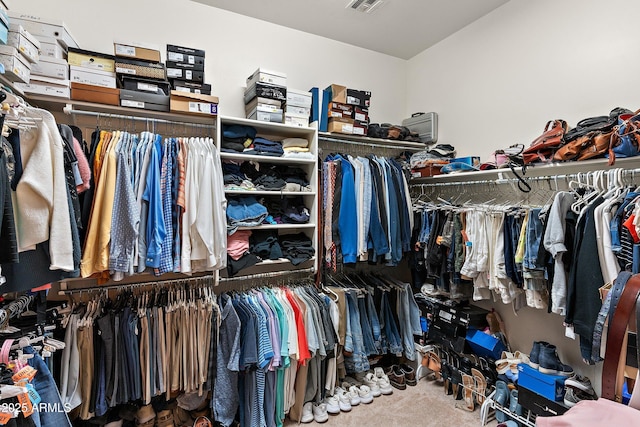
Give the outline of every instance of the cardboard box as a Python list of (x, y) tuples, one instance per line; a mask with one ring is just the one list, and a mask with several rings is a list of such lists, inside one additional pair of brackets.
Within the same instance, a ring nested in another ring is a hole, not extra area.
[(78, 48), (78, 44), (68, 30), (64, 22), (40, 17), (28, 14), (19, 14), (11, 12), (9, 14), (11, 23), (22, 25), (26, 30), (36, 37), (46, 37), (58, 39), (63, 47), (67, 48), (71, 47)]
[(276, 111), (261, 111), (256, 108), (250, 112), (247, 116), (248, 119), (277, 123), (283, 123), (283, 112), (281, 109)]
[(336, 85), (337, 84), (332, 84), (325, 89), (325, 91), (328, 96), (328, 100), (331, 102), (335, 102), (339, 103), (346, 104), (347, 90), (346, 86)]
[(544, 374), (526, 364), (518, 364), (518, 386), (529, 390), (552, 401), (559, 401), (563, 400), (564, 392), (564, 383), (567, 377), (556, 375), (550, 375)]
[(29, 83), (15, 83), (16, 87), (26, 93), (36, 94), (69, 99), (70, 95), (69, 80), (62, 80), (39, 76), (32, 76)]
[(203, 61), (199, 63), (193, 63), (193, 64), (186, 62), (167, 61), (166, 63), (167, 69), (175, 68), (187, 70), (204, 72), (204, 63)]
[(524, 408), (529, 410), (538, 416), (558, 416), (564, 414), (569, 408), (564, 405), (563, 401), (557, 401), (550, 400), (524, 387), (518, 387), (518, 404), (522, 405)]
[(346, 89), (346, 98), (344, 102), (347, 104), (368, 108), (370, 105), (371, 92), (367, 91), (363, 91), (352, 89)]
[(186, 64), (200, 65), (204, 67), (204, 56), (197, 56), (189, 54), (176, 52), (167, 52), (167, 61), (169, 62), (188, 63)]
[(179, 68), (167, 68), (167, 79), (175, 79), (185, 81), (189, 81), (199, 83), (204, 83), (204, 71), (196, 71)]
[(358, 121), (365, 122), (369, 123), (369, 110), (365, 108), (354, 106), (353, 109), (353, 118)]
[(258, 97), (273, 99), (287, 102), (286, 101), (287, 97), (287, 91), (286, 87), (269, 84), (265, 83), (257, 82), (245, 90), (244, 99), (245, 105), (249, 103), (253, 98)]
[(257, 110), (261, 112), (276, 112), (283, 113), (283, 109), (277, 106), (277, 105), (257, 103), (258, 104), (252, 103), (244, 107), (245, 109), (246, 116), (251, 115), (252, 111)]
[(299, 115), (286, 113), (284, 117), (285, 117), (284, 123), (288, 125), (300, 127), (308, 127), (309, 123), (309, 116)]
[(300, 107), (311, 108), (312, 94), (308, 92), (292, 89), (288, 89), (287, 94), (287, 105), (297, 106)]
[(179, 80), (173, 80), (171, 83), (172, 88), (178, 91), (198, 94), (211, 95), (211, 86), (210, 84), (181, 81)]
[(32, 64), (31, 69), (31, 73), (32, 75), (48, 77), (66, 80), (69, 80), (69, 67), (66, 60), (45, 56), (41, 56), (39, 62)]
[(151, 94), (135, 91), (120, 89), (120, 105), (126, 107), (159, 111), (169, 111), (170, 97), (163, 95)]
[(39, 58), (40, 42), (20, 25), (18, 24), (10, 23), (7, 41), (7, 45), (15, 47), (21, 52), (29, 62), (33, 63), (38, 62)]
[(57, 39), (45, 37), (38, 37), (40, 44), (40, 55), (41, 59), (44, 57), (50, 57), (66, 61), (67, 57), (67, 53), (65, 49), (61, 46)]
[(98, 69), (81, 67), (70, 65), (70, 79), (72, 82), (103, 87), (110, 88), (117, 88), (116, 78), (116, 74), (112, 72), (102, 71)]
[(362, 136), (367, 136), (368, 128), (368, 123), (362, 121), (354, 120), (353, 134), (355, 135)]
[(161, 57), (159, 47), (155, 45), (142, 43), (133, 42), (115, 41), (114, 44), (114, 50), (115, 56), (120, 57), (132, 58), (137, 59), (154, 62), (161, 62)]
[(327, 107), (331, 110), (337, 110), (346, 112), (349, 116), (352, 114), (353, 110), (353, 106), (348, 105), (346, 104), (334, 102), (330, 102)]
[(486, 357), (490, 357), (496, 360), (500, 359), (502, 351), (506, 350), (504, 344), (498, 339), (477, 329), (468, 329), (466, 336), (466, 339), (470, 346), (477, 355)]
[(174, 112), (187, 113), (197, 115), (214, 116), (218, 114), (218, 108), (219, 98), (214, 96), (201, 94), (189, 93), (173, 90), (175, 91), (171, 91), (170, 102), (170, 111)]
[(249, 87), (258, 82), (272, 84), (278, 86), (287, 86), (287, 77), (285, 73), (258, 68), (255, 72), (246, 79), (246, 86)]
[(347, 118), (329, 118), (328, 123), (328, 131), (334, 133), (353, 134), (353, 127), (354, 123), (353, 119)]
[(342, 110), (335, 110), (333, 109), (329, 111), (329, 118), (352, 118), (352, 116), (351, 112), (344, 111)]
[(166, 96), (169, 96), (171, 91), (170, 84), (167, 82), (161, 82), (156, 80), (152, 80), (142, 79), (134, 77), (122, 77), (122, 88), (126, 90), (130, 90)]
[(260, 97), (256, 97), (247, 104), (245, 105), (245, 109), (247, 116), (254, 109), (257, 107), (262, 107), (268, 111), (273, 111), (277, 110), (282, 109), (282, 101), (265, 98)]
[(118, 89), (95, 86), (72, 82), (70, 83), (71, 89), (71, 99), (76, 100), (111, 105), (120, 105), (120, 90)]
[(5, 45), (0, 45), (0, 63), (5, 67), (5, 77), (10, 81), (14, 82), (29, 83), (31, 66), (24, 56), (14, 47)]
[(164, 64), (155, 62), (151, 62), (132, 59), (120, 58), (116, 58), (115, 63), (115, 72), (122, 75), (135, 76), (139, 77), (165, 81), (166, 79), (166, 70)]
[(95, 52), (74, 48), (69, 48), (67, 62), (71, 65), (79, 67), (90, 68), (108, 72), (115, 72), (115, 57), (111, 55)]
[(288, 102), (286, 105), (285, 113), (292, 114), (309, 117), (311, 113), (311, 109), (310, 108), (302, 107), (291, 105)]
[[(175, 45), (167, 44), (167, 53), (177, 53), (189, 56), (188, 55), (205, 58), (205, 51), (203, 50)], [(177, 61), (184, 61), (184, 59), (181, 59)], [(173, 61), (175, 59), (168, 59)]]

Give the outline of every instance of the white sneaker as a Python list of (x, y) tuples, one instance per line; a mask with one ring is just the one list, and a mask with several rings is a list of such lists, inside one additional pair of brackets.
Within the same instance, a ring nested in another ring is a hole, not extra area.
[(300, 421), (302, 423), (309, 423), (313, 421), (314, 421), (313, 406), (312, 402), (308, 402), (304, 404), (302, 411), (302, 415)]
[(378, 397), (382, 394), (378, 385), (378, 382), (376, 377), (374, 373), (367, 373), (363, 380), (364, 384), (369, 387), (371, 393), (373, 397)]
[(338, 397), (340, 410), (344, 412), (348, 412), (351, 411), (352, 407), (349, 394), (344, 390), (341, 388), (337, 387), (335, 391), (335, 395)]
[(335, 394), (336, 395), (325, 398), (326, 408), (327, 412), (330, 414), (339, 414), (341, 410), (339, 397)]
[(319, 404), (313, 406), (313, 419), (318, 423), (324, 423), (324, 422), (328, 421), (329, 417), (328, 413), (327, 406), (324, 402)]
[(384, 371), (385, 370), (381, 367), (376, 367), (374, 370), (374, 374), (377, 379), (384, 378), (388, 380), (388, 377)]
[(369, 387), (365, 385), (363, 385), (359, 387), (358, 392), (360, 399), (361, 403), (368, 404), (372, 402), (373, 402), (373, 396)]
[(382, 377), (378, 378), (377, 383), (378, 381), (378, 387), (379, 387), (382, 394), (387, 395), (393, 394), (393, 389), (387, 376)]
[(356, 406), (360, 404), (361, 400), (359, 396), (359, 391), (357, 387), (356, 386), (351, 386), (348, 390), (347, 394), (348, 393), (350, 400), (350, 402), (352, 406)]

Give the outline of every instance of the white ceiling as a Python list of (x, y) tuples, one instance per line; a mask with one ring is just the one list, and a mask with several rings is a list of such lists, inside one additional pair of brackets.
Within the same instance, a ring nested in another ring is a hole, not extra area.
[(192, 0), (197, 2), (328, 38), (405, 59), (409, 59), (442, 40), (507, 2), (509, 0), (384, 0), (384, 4), (370, 14), (358, 12), (344, 8), (350, 0)]

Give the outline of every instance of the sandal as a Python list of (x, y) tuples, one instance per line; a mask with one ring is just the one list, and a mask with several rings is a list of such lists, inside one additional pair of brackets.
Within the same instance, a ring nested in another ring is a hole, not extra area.
[(476, 400), (479, 405), (481, 405), (485, 402), (486, 394), (487, 383), (485, 378), (483, 374), (478, 370), (472, 367), (472, 375), (474, 379), (475, 385), (475, 390)]
[(462, 392), (464, 404), (456, 404), (456, 407), (472, 412), (475, 410), (474, 391), (474, 379), (472, 376), (462, 373)]

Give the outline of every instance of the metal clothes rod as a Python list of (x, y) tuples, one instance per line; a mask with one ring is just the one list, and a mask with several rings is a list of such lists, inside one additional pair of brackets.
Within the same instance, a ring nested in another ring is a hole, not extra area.
[[(491, 184), (503, 184), (516, 183), (520, 180), (516, 178), (495, 178), (497, 179), (492, 179), (469, 181), (464, 180), (447, 182), (421, 183), (415, 183), (410, 186), (415, 187), (430, 187), (451, 186), (468, 185)], [(582, 173), (553, 175), (530, 177), (523, 176), (523, 179), (528, 182), (542, 181), (567, 180), (575, 180), (581, 177), (586, 177), (590, 172), (580, 172)], [(640, 169), (622, 169), (622, 173), (626, 179), (631, 176), (634, 179), (637, 173), (640, 177)]]
[(293, 274), (304, 273), (315, 273), (315, 267), (310, 267), (310, 268), (294, 270), (288, 270), (266, 273), (261, 273), (242, 276), (231, 277), (227, 278), (220, 278), (218, 282), (225, 283), (236, 281), (243, 281), (257, 279), (279, 277)]
[(184, 126), (190, 126), (198, 128), (208, 128), (215, 129), (217, 124), (211, 124), (182, 121), (178, 121), (148, 117), (142, 117), (108, 113), (100, 113), (91, 111), (75, 110), (65, 107), (64, 110), (65, 114), (72, 115), (80, 115), (96, 117), (109, 118), (147, 122), (167, 124), (172, 124)]
[(391, 149), (397, 150), (420, 151), (425, 150), (428, 146), (422, 147), (413, 147), (400, 144), (396, 145), (381, 144), (367, 141), (365, 142), (354, 141), (346, 139), (342, 139), (326, 137), (319, 137), (319, 142), (327, 142), (344, 144), (348, 144), (360, 146), (372, 146)]
[(183, 285), (193, 283), (198, 285), (198, 281), (211, 281), (210, 285), (215, 286), (215, 277), (212, 275), (205, 275), (207, 276), (202, 276), (186, 278), (180, 278), (171, 280), (155, 281), (151, 281), (131, 283), (100, 286), (101, 285), (84, 288), (64, 289), (59, 291), (59, 295), (63, 295), (77, 293), (87, 293), (104, 291), (106, 290), (136, 288), (150, 286), (156, 286), (161, 287), (173, 285)]

